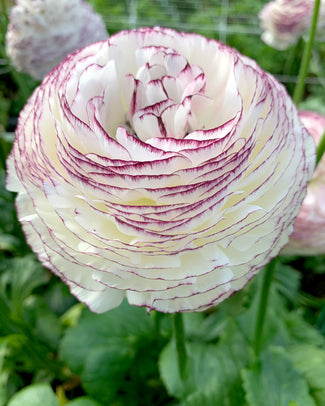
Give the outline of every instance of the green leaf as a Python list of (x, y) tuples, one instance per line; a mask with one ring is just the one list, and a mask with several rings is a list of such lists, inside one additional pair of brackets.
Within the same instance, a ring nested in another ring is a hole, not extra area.
[(321, 336), (325, 336), (325, 305), (320, 312), (317, 319), (317, 327), (320, 332), (323, 335)]
[(6, 338), (0, 338), (0, 406), (4, 406), (7, 400), (8, 394), (7, 388), (7, 384), (10, 372), (11, 371), (7, 369), (5, 365), (5, 359), (7, 355), (8, 351), (8, 343)]
[(306, 380), (310, 389), (310, 391), (316, 402), (317, 406), (325, 406), (325, 350), (321, 348), (318, 348), (312, 345), (304, 344), (300, 344), (292, 347), (288, 349), (287, 353), (294, 365), (302, 374)]
[[(51, 278), (51, 284), (47, 285), (46, 290), (42, 296), (47, 303), (54, 312), (59, 315), (62, 315), (75, 304), (79, 303), (75, 297), (71, 293), (67, 285), (58, 279)], [(80, 304), (84, 307), (87, 307), (83, 304)]]
[(77, 326), (68, 329), (66, 335), (61, 341), (60, 354), (61, 358), (65, 360), (73, 372), (79, 374), (83, 371), (85, 361), (92, 350), (99, 347), (109, 347), (116, 337), (128, 337), (128, 340), (133, 341), (139, 336), (153, 333), (153, 326), (152, 319), (143, 308), (128, 305), (125, 301), (117, 308), (102, 314), (95, 314), (86, 309), (84, 311)]
[(59, 402), (50, 385), (42, 383), (40, 384), (34, 384), (27, 387), (21, 390), (14, 395), (9, 402), (8, 406), (53, 406), (59, 406)]
[(60, 322), (58, 318), (45, 301), (41, 297), (37, 296), (31, 295), (24, 302), (23, 314), (25, 322), (28, 322), (34, 336), (37, 336), (39, 340), (49, 345), (52, 349), (56, 349), (59, 342), (60, 337), (61, 333), (61, 327)]
[(22, 310), (23, 302), (33, 291), (36, 288), (46, 283), (48, 279), (46, 272), (35, 256), (31, 254), (23, 257), (17, 257), (5, 262), (6, 266), (6, 271), (1, 276), (0, 284), (1, 288), (4, 292), (9, 292), (8, 297), (8, 301), (10, 301), (10, 305), (11, 315), (16, 319), (20, 319)]
[(81, 375), (82, 383), (85, 390), (90, 396), (106, 405), (110, 403), (121, 386), (133, 360), (133, 355), (131, 348), (127, 344), (125, 340), (116, 338), (115, 340), (120, 340), (107, 346), (93, 349), (90, 353), (87, 359), (84, 371)]
[(81, 398), (77, 398), (67, 403), (68, 406), (102, 406), (101, 404), (94, 400), (88, 397), (79, 397)]
[(306, 343), (311, 344), (318, 346), (325, 346), (325, 338), (320, 332), (320, 331), (315, 328), (305, 321), (302, 317), (298, 312), (291, 311), (291, 312), (286, 314), (284, 320), (286, 324), (286, 328), (287, 328), (290, 335), (290, 344)]
[(0, 232), (0, 251), (14, 252), (19, 246), (20, 243), (18, 238), (15, 236), (11, 234), (7, 234)]
[[(315, 255), (317, 256), (306, 257), (305, 260), (305, 268), (308, 269), (312, 270), (312, 272), (321, 274), (325, 273), (325, 255)], [(323, 105), (324, 107), (324, 102)]]
[(205, 392), (200, 390), (188, 396), (182, 404), (181, 406), (224, 406), (248, 406), (242, 396), (238, 403), (238, 398), (232, 397), (234, 398), (227, 397), (223, 398), (219, 392), (219, 388), (214, 383), (205, 388)]
[(186, 376), (183, 383), (178, 372), (176, 351), (173, 339), (165, 348), (160, 355), (159, 365), (161, 377), (170, 395), (182, 399), (187, 399), (192, 400), (190, 396), (196, 392), (202, 392), (194, 396), (210, 397), (209, 391), (213, 385), (216, 393), (215, 404), (228, 406), (235, 405), (239, 406), (244, 404), (244, 393), (241, 386), (240, 371), (247, 363), (249, 358), (249, 351), (246, 341), (235, 323), (230, 323), (227, 329), (223, 332), (219, 344), (187, 343), (188, 362), (186, 372)]
[(72, 327), (73, 327), (77, 326), (83, 310), (84, 310), (85, 306), (83, 303), (79, 302), (69, 308), (61, 317), (61, 322), (63, 326)]
[(242, 371), (242, 375), (246, 394), (246, 398), (249, 406), (287, 406), (291, 405), (302, 406), (316, 406), (313, 398), (309, 395), (308, 386), (306, 382), (298, 371), (294, 367), (291, 361), (282, 348), (278, 347), (271, 347), (261, 355), (261, 363), (256, 363)]
[(292, 267), (284, 264), (278, 261), (276, 267), (274, 278), (275, 285), (278, 291), (286, 298), (293, 303), (297, 303), (299, 296), (299, 292), (301, 276), (301, 273)]
[[(262, 339), (262, 348), (263, 348), (270, 344), (283, 345), (288, 341), (288, 332), (284, 320), (287, 310), (282, 299), (273, 284), (271, 287), (263, 330)], [(259, 295), (256, 294), (249, 309), (236, 318), (241, 329), (249, 341), (253, 343), (254, 339), (257, 314), (259, 306)], [(261, 280), (260, 277), (257, 282), (257, 290), (259, 289)], [(261, 273), (258, 277), (262, 276)]]

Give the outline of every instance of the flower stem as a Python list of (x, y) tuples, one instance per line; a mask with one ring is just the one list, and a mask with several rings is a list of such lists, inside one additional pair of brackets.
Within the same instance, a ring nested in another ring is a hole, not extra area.
[(2, 14), (5, 20), (7, 26), (8, 22), (8, 15), (7, 11), (6, 2), (5, 0), (1, 0), (1, 3), (0, 3), (2, 10)]
[(6, 148), (5, 141), (3, 137), (3, 133), (1, 131), (0, 134), (0, 169), (6, 170), (6, 156), (7, 156), (6, 152)]
[(293, 100), (297, 107), (301, 101), (304, 91), (306, 78), (308, 70), (311, 54), (314, 40), (316, 31), (318, 17), (320, 6), (320, 0), (315, 0), (309, 33), (308, 39), (305, 45), (299, 72), (298, 79), (293, 95)]
[(182, 380), (186, 379), (185, 378), (186, 367), (187, 361), (187, 354), (186, 350), (185, 339), (183, 319), (182, 313), (175, 313), (173, 316), (173, 323), (175, 339), (176, 343), (177, 357), (178, 364), (179, 374)]
[(271, 285), (276, 266), (276, 259), (274, 259), (264, 268), (264, 275), (261, 292), (260, 293), (260, 297), (258, 310), (255, 328), (254, 343), (254, 352), (257, 359), (260, 355), (262, 338), (264, 323), (268, 301)]
[(160, 312), (156, 311), (155, 310), (152, 314), (154, 325), (154, 333), (156, 338), (158, 338), (160, 336), (160, 332), (161, 326), (160, 326), (162, 318), (163, 318), (164, 314)]
[(316, 166), (317, 166), (321, 159), (325, 151), (325, 132), (324, 132), (318, 144), (316, 154)]

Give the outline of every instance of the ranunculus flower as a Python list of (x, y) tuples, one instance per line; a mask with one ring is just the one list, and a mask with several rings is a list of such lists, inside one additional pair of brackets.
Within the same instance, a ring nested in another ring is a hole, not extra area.
[[(325, 157), (323, 156), (317, 167), (311, 180), (308, 186), (307, 193), (302, 205), (301, 210), (295, 221), (294, 230), (290, 238), (289, 242), (283, 250), (284, 254), (312, 255), (325, 254)], [(325, 117), (317, 113), (309, 111), (300, 111), (299, 115), (303, 123), (316, 142), (318, 144), (325, 130)]]
[(314, 166), (314, 141), (300, 121), (295, 107), (283, 87), (271, 76), (261, 70), (256, 63), (221, 43), (193, 34), (187, 34), (161, 28), (145, 28), (113, 35), (109, 40), (91, 45), (70, 56), (47, 76), (32, 96), (20, 115), (14, 146), (8, 161), (8, 189), (18, 192), (17, 211), (28, 241), (42, 263), (69, 285), (72, 293), (96, 312), (102, 312), (119, 305), (125, 295), (131, 304), (165, 312), (204, 310), (219, 303), (244, 286), (287, 242)]
[[(298, 39), (308, 31), (314, 4), (314, 0), (276, 0), (268, 3), (264, 6), (259, 15), (261, 26), (263, 30), (262, 39), (265, 43), (279, 50), (284, 50), (296, 43)], [(318, 26), (318, 32), (324, 32), (325, 16), (325, 2), (322, 1), (319, 15)]]
[(68, 54), (94, 42), (106, 39), (108, 35), (105, 25), (100, 15), (95, 13), (92, 7), (85, 0), (16, 0), (16, 4), (10, 12), (8, 30), (6, 34), (6, 50), (15, 68), (30, 75), (36, 79), (42, 79), (49, 71), (63, 60)]

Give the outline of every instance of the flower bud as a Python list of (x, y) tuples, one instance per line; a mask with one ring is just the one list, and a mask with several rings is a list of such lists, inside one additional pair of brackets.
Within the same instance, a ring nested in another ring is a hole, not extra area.
[(108, 35), (105, 25), (100, 15), (95, 13), (91, 6), (84, 0), (17, 0), (15, 5), (10, 12), (8, 29), (6, 35), (6, 49), (14, 67), (18, 70), (28, 74), (34, 78), (40, 80), (69, 54), (87, 45), (97, 41), (106, 39)]
[[(308, 255), (312, 255), (325, 254), (325, 163), (325, 157), (323, 156), (316, 169), (307, 189), (307, 194), (303, 202), (300, 212), (295, 221), (293, 234), (290, 237), (289, 242), (283, 250), (283, 254)], [(325, 131), (325, 117), (317, 113), (309, 111), (300, 111), (299, 116), (309, 132), (313, 137), (317, 145)]]
[[(259, 14), (261, 28), (263, 29), (262, 39), (265, 43), (278, 50), (284, 50), (298, 41), (298, 39), (308, 32), (311, 20), (311, 16), (313, 11), (314, 0), (274, 0), (265, 5)], [(318, 35), (324, 33), (325, 17), (325, 2), (322, 2), (319, 14), (318, 25)]]

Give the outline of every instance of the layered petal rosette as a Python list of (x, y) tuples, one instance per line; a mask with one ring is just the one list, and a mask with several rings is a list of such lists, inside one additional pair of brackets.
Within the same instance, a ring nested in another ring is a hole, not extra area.
[(26, 73), (37, 79), (41, 80), (49, 71), (63, 60), (68, 54), (94, 42), (105, 39), (109, 36), (101, 16), (94, 12), (93, 8), (84, 0), (17, 0), (10, 13), (8, 29), (6, 35), (6, 47), (7, 53), (16, 69)]
[[(323, 156), (318, 165), (310, 182), (307, 189), (307, 194), (304, 200), (300, 211), (295, 221), (293, 234), (290, 236), (289, 243), (284, 247), (283, 254), (307, 255), (312, 255), (325, 254), (325, 157)], [(314, 139), (316, 144), (318, 144), (325, 130), (325, 117), (318, 113), (310, 111), (300, 111), (299, 115), (303, 123)]]
[(125, 295), (131, 304), (165, 312), (203, 310), (216, 305), (244, 286), (287, 242), (314, 166), (314, 141), (300, 121), (296, 110), (285, 90), (274, 78), (261, 70), (256, 63), (221, 43), (193, 34), (187, 34), (161, 28), (145, 28), (113, 35), (109, 40), (91, 45), (70, 56), (47, 76), (32, 96), (20, 116), (14, 146), (8, 161), (8, 189), (18, 192), (17, 211), (28, 241), (42, 263), (69, 285), (72, 293), (96, 312), (102, 312), (119, 305)]
[[(290, 46), (295, 44), (298, 40), (301, 37), (308, 31), (314, 4), (314, 0), (275, 0), (266, 4), (261, 11), (259, 15), (261, 27), (263, 29), (262, 40), (267, 44), (274, 48), (281, 50), (285, 50)], [(324, 34), (325, 22), (325, 2), (322, 0), (318, 22), (318, 34)]]

